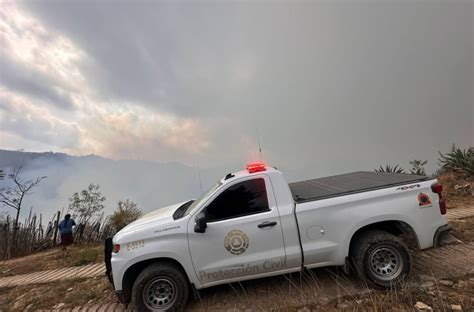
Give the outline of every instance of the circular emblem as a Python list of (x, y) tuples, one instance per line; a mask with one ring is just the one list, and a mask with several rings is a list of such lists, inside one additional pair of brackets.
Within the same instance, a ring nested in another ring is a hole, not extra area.
[(239, 230), (231, 230), (226, 236), (224, 241), (224, 245), (228, 252), (235, 255), (239, 255), (245, 252), (248, 247), (249, 243), (249, 239), (247, 235), (243, 232)]
[(424, 193), (420, 193), (418, 196), (419, 206), (421, 206), (430, 205), (431, 203), (430, 199), (428, 195)]

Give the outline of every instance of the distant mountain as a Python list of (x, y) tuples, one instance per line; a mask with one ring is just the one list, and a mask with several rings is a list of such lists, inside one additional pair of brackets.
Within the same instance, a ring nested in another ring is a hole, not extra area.
[(17, 167), (21, 165), (31, 165), (35, 160), (42, 159), (47, 159), (53, 161), (61, 161), (67, 158), (73, 156), (69, 156), (63, 153), (45, 152), (40, 153), (32, 152), (17, 151), (5, 150), (0, 149), (0, 168), (8, 168)]
[[(197, 168), (174, 162), (166, 163), (132, 160), (113, 160), (94, 155), (86, 156), (73, 156), (62, 153), (46, 152), (40, 153), (4, 150), (0, 150), (0, 166), (7, 174), (15, 167), (22, 166), (22, 175), (25, 179), (40, 176), (48, 176), (35, 190), (33, 194), (27, 197), (23, 206), (22, 216), (26, 216), (32, 206), (34, 212), (43, 214), (44, 218), (49, 219), (56, 210), (66, 210), (68, 205), (68, 198), (75, 192), (84, 189), (91, 183), (99, 184), (103, 193), (106, 197), (106, 214), (111, 213), (116, 206), (118, 200), (129, 198), (137, 203), (144, 212), (199, 196), (201, 192)], [(200, 170), (204, 191), (227, 172), (240, 169), (234, 166), (226, 168), (213, 168)], [(0, 184), (0, 188), (4, 187), (9, 182), (6, 177)], [(0, 208), (0, 211), (5, 211), (13, 213), (12, 209)]]

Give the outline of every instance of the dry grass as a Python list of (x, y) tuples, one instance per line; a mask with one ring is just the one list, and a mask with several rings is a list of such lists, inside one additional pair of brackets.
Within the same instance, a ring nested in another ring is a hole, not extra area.
[(35, 272), (44, 270), (48, 270), (66, 267), (77, 266), (93, 263), (100, 262), (104, 260), (103, 251), (103, 247), (100, 245), (75, 245), (64, 251), (58, 248), (36, 253), (23, 257), (0, 262), (0, 277), (22, 274)]
[[(262, 287), (262, 293), (258, 295), (258, 290), (253, 289), (244, 284), (237, 284), (222, 286), (221, 288), (229, 287), (233, 290), (230, 294), (221, 289), (214, 293), (203, 293), (204, 297), (199, 300), (191, 302), (189, 306), (189, 311), (317, 311), (412, 311), (416, 302), (421, 301), (433, 307), (434, 311), (451, 311), (450, 304), (460, 304), (465, 311), (474, 311), (474, 282), (467, 280), (474, 275), (467, 275), (453, 280), (455, 282), (454, 287), (440, 285), (438, 282), (430, 289), (422, 289), (419, 283), (411, 282), (402, 285), (400, 289), (387, 291), (375, 290), (361, 284), (356, 294), (345, 290), (347, 284), (336, 282), (334, 286), (328, 288), (335, 293), (329, 295), (322, 288), (322, 284), (315, 280), (309, 285), (297, 285), (297, 280), (291, 278), (292, 282), (277, 284), (269, 283), (266, 287)], [(307, 288), (316, 290), (312, 295)], [(457, 286), (464, 283), (463, 287)]]
[(240, 310), (269, 311), (288, 310), (318, 302), (326, 305), (328, 303), (339, 296), (351, 296), (360, 291), (359, 285), (354, 277), (345, 275), (338, 271), (338, 268), (322, 268), (302, 272), (273, 277), (217, 286), (202, 290), (200, 293), (200, 299), (190, 302), (189, 307), (189, 311), (231, 311), (235, 309)]
[(73, 249), (70, 253), (66, 255), (64, 264), (70, 263), (74, 266), (80, 266), (92, 263), (103, 261), (104, 257), (103, 254), (103, 250), (100, 245), (100, 247), (96, 247), (81, 249)]
[(474, 241), (474, 217), (469, 217), (465, 218), (451, 221), (451, 225), (453, 225), (453, 229), (452, 234), (457, 238), (464, 242), (470, 242)]
[(63, 308), (72, 308), (78, 306), (82, 306), (89, 303), (96, 303), (117, 302), (112, 288), (104, 276), (99, 278), (81, 279), (60, 281), (46, 284), (38, 284), (14, 287), (15, 288), (0, 288), (0, 310), (5, 309), (5, 311), (19, 311), (43, 309), (51, 309), (59, 303), (64, 303)]
[[(350, 294), (344, 291), (347, 286), (343, 280), (334, 282), (340, 288), (328, 287), (334, 292), (331, 298), (324, 295), (324, 284), (315, 279), (309, 284), (298, 284), (299, 275), (267, 279), (266, 288), (262, 286), (262, 280), (257, 281), (259, 285), (255, 288), (249, 283), (227, 285), (214, 288), (228, 288), (226, 293), (217, 294), (213, 291), (202, 294), (201, 300), (191, 300), (189, 307), (189, 311), (321, 311), (412, 311), (415, 303), (421, 301), (429, 305), (436, 311), (450, 311), (450, 304), (460, 304), (465, 311), (474, 311), (474, 287), (468, 283), (462, 287), (458, 287), (460, 281), (468, 280), (472, 275), (454, 279), (454, 287), (442, 285), (438, 283), (431, 289), (423, 289), (415, 283), (407, 283), (398, 290), (380, 291), (370, 289), (365, 286), (358, 293)], [(98, 303), (103, 304), (117, 302), (111, 286), (104, 277), (91, 279), (69, 280), (46, 284), (39, 284), (9, 288), (0, 288), (0, 306), (7, 311), (18, 311), (44, 309), (51, 309), (59, 303), (65, 303), (62, 308), (66, 309)]]
[(460, 189), (456, 190), (456, 186), (461, 186), (470, 185), (473, 192), (474, 192), (474, 176), (454, 171), (445, 172), (437, 178), (439, 182), (443, 185), (443, 193), (446, 197), (448, 208), (453, 208), (469, 206), (474, 206), (474, 197), (472, 193), (470, 194), (466, 193)]
[[(379, 291), (362, 286), (357, 293), (351, 293), (344, 290), (347, 286), (346, 281), (340, 277), (333, 281), (333, 288), (317, 277), (294, 275), (275, 278), (257, 280), (258, 287), (249, 282), (215, 287), (203, 292), (200, 300), (191, 300), (189, 307), (189, 311), (334, 311), (412, 311), (415, 303), (421, 301), (429, 305), (436, 311), (450, 311), (450, 304), (460, 304), (465, 311), (474, 311), (474, 291), (473, 282), (468, 280), (474, 276), (468, 275), (452, 279), (454, 286), (446, 286), (436, 283), (431, 289), (422, 289), (417, 283), (406, 283), (399, 290)], [(64, 303), (64, 309), (98, 303), (104, 304), (117, 302), (112, 289), (105, 277), (91, 279), (69, 280), (46, 284), (39, 284), (9, 288), (0, 288), (0, 306), (7, 311), (18, 311), (44, 309), (51, 309), (60, 303)], [(323, 270), (316, 270), (315, 274), (324, 275)], [(307, 279), (306, 284), (299, 282), (300, 278)], [(330, 294), (325, 290), (330, 290), (335, 293)], [(325, 272), (331, 275), (336, 272)]]
[[(312, 305), (296, 307), (298, 309), (305, 308), (314, 311), (324, 311), (331, 310), (338, 311), (342, 310), (353, 311), (412, 311), (416, 302), (420, 301), (432, 307), (434, 311), (451, 311), (450, 304), (458, 304), (462, 306), (465, 312), (474, 310), (474, 303), (472, 299), (474, 296), (474, 288), (472, 284), (467, 284), (462, 288), (455, 288), (441, 285), (437, 283), (432, 289), (422, 289), (417, 283), (407, 283), (398, 290), (380, 291), (371, 291), (361, 295), (353, 296), (344, 296), (330, 302), (325, 306), (312, 304)], [(470, 276), (464, 276), (461, 280), (462, 284)], [(458, 281), (453, 285), (460, 285)]]

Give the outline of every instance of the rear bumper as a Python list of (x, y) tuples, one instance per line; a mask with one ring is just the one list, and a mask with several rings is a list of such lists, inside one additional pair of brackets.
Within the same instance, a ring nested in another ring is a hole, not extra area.
[(443, 242), (447, 237), (449, 233), (452, 229), (452, 226), (449, 224), (447, 224), (442, 226), (437, 229), (434, 236), (433, 245), (434, 247), (438, 247), (444, 245)]

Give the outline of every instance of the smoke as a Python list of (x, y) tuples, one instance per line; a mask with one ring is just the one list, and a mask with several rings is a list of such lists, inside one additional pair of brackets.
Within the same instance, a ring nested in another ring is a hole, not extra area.
[[(21, 175), (24, 180), (32, 179), (38, 176), (47, 176), (23, 202), (21, 217), (26, 217), (32, 207), (34, 213), (43, 215), (43, 220), (49, 220), (56, 211), (67, 212), (69, 199), (74, 192), (78, 192), (86, 188), (90, 183), (99, 184), (102, 192), (106, 198), (104, 211), (105, 215), (111, 214), (115, 208), (118, 201), (128, 198), (137, 203), (139, 208), (146, 212), (175, 203), (198, 197), (201, 193), (197, 168), (177, 163), (159, 163), (143, 161), (125, 160), (111, 160), (96, 156), (75, 157), (63, 154), (45, 153), (26, 153), (0, 150), (0, 167), (8, 174), (15, 167), (22, 165)], [(204, 191), (224, 175), (223, 168), (202, 168), (201, 174)], [(6, 187), (10, 182), (6, 176), (0, 183), (0, 188)], [(13, 214), (13, 209), (0, 208), (1, 211)]]

